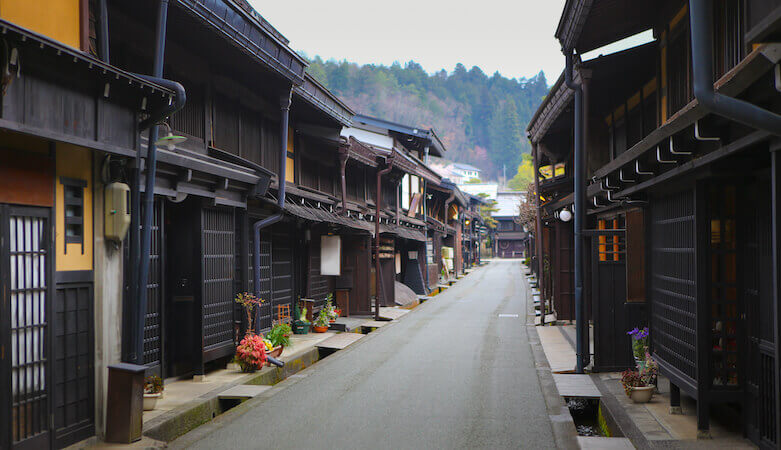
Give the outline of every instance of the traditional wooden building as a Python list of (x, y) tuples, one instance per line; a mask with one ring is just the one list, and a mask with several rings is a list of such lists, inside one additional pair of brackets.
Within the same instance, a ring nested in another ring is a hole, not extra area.
[[(286, 150), (293, 157), (294, 132), (281, 125), (290, 123), (292, 87), (303, 85), (305, 61), (288, 48), (286, 39), (245, 4), (226, 1), (211, 2), (177, 2), (166, 12), (164, 75), (179, 80), (187, 90), (188, 102), (165, 126), (173, 135), (187, 138), (158, 151), (158, 165), (154, 182), (155, 198), (146, 299), (143, 358), (138, 360), (165, 377), (191, 374), (202, 376), (210, 363), (220, 364), (233, 355), (238, 328), (234, 297), (246, 284), (240, 264), (250, 243), (245, 228), (250, 204), (262, 201), (270, 183), (278, 191), (281, 151)], [(133, 2), (108, 2), (109, 36), (112, 62), (135, 71), (149, 70), (155, 44), (151, 24), (159, 11), (160, 1)], [(133, 310), (134, 299), (140, 296), (134, 285), (136, 264), (125, 264), (126, 313)], [(136, 179), (133, 191), (142, 197), (147, 170)], [(125, 335), (131, 335), (133, 314), (125, 314)], [(132, 360), (133, 346), (124, 345), (125, 359)], [(133, 259), (132, 251), (127, 252), (129, 262)], [(140, 236), (132, 233), (130, 243)], [(127, 344), (133, 339), (122, 339)]]
[[(745, 435), (762, 448), (777, 448), (781, 434), (781, 417), (778, 286), (777, 266), (781, 249), (775, 235), (778, 222), (776, 151), (781, 133), (781, 100), (777, 88), (781, 5), (776, 1), (753, 0), (636, 2), (572, 0), (567, 3), (556, 34), (569, 57), (580, 55), (645, 30), (654, 30), (651, 43), (587, 61), (575, 61), (574, 85), (582, 89), (582, 107), (585, 177), (584, 196), (589, 209), (584, 232), (591, 249), (586, 271), (594, 304), (595, 369), (612, 370), (632, 365), (628, 341), (618, 335), (636, 326), (650, 324), (653, 354), (672, 387), (671, 406), (678, 406), (681, 392), (697, 400), (698, 432), (705, 437), (708, 433), (711, 404), (726, 403), (741, 411)], [(566, 88), (552, 90), (547, 108), (571, 94)], [(560, 114), (550, 112), (551, 122)]]
[(463, 265), (464, 270), (480, 264), (481, 260), (481, 247), (480, 245), (485, 227), (481, 212), (481, 208), (486, 202), (480, 197), (464, 193), (467, 200), (468, 204), (464, 209), (462, 216), (462, 243)]
[(523, 194), (519, 192), (498, 192), (496, 200), (497, 204), (497, 211), (493, 212), (492, 217), (498, 222), (494, 234), (494, 256), (501, 258), (520, 258), (523, 254), (523, 242), (526, 237), (518, 220), (520, 202)]
[(97, 43), (91, 14), (99, 15), (88, 2), (4, 1), (0, 3), (0, 65), (3, 69), (0, 114), (0, 289), (4, 310), (0, 316), (0, 448), (61, 448), (94, 434), (102, 425), (105, 365), (120, 358), (107, 356), (120, 345), (121, 251), (124, 232), (118, 224), (129, 216), (121, 172), (129, 173), (143, 154), (141, 131), (170, 114), (184, 99), (179, 85), (162, 80), (156, 82), (106, 62), (105, 48)]
[(432, 256), (429, 264), (428, 251), (436, 246), (432, 243), (428, 246), (426, 234), (428, 228), (426, 219), (429, 215), (425, 198), (429, 188), (440, 183), (442, 179), (424, 163), (431, 156), (441, 157), (445, 149), (433, 130), (426, 130), (371, 117), (358, 115), (354, 119), (352, 127), (343, 131), (343, 135), (348, 136), (357, 143), (369, 148), (376, 153), (392, 151), (396, 155), (393, 164), (394, 168), (388, 176), (396, 183), (393, 191), (385, 194), (383, 198), (393, 199), (389, 226), (395, 226), (395, 232), (387, 233), (386, 250), (390, 251), (390, 243), (393, 242), (393, 269), (386, 269), (393, 274), (392, 278), (387, 275), (389, 282), (393, 279), (398, 280), (420, 295), (427, 294), (431, 282), (428, 267), (435, 264)]

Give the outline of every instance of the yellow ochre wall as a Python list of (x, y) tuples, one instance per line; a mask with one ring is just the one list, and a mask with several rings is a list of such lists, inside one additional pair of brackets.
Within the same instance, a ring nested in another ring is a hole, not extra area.
[(294, 134), (294, 130), (291, 126), (288, 130), (287, 145), (287, 153), (288, 153), (286, 165), (286, 181), (291, 183), (295, 182), (295, 163)]
[[(55, 241), (56, 249), (56, 271), (93, 270), (93, 228), (92, 165), (91, 150), (67, 144), (57, 144), (56, 151), (55, 207), (56, 213)], [(87, 182), (83, 195), (84, 195), (83, 215), (84, 249), (83, 254), (81, 244), (69, 243), (67, 252), (65, 252), (64, 200), (64, 187), (59, 178), (64, 177), (83, 180)]]
[(81, 41), (81, 25), (80, 8), (81, 0), (0, 0), (0, 18), (56, 40), (66, 45), (79, 49)]

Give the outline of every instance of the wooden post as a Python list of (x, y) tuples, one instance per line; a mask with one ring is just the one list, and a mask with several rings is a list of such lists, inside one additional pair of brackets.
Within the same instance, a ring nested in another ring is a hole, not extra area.
[(680, 388), (672, 382), (670, 384), (670, 403), (669, 414), (682, 414), (682, 410), (680, 404)]
[(779, 154), (781, 150), (781, 140), (777, 139), (771, 143), (771, 162), (772, 226), (773, 282), (773, 315), (775, 350), (775, 378), (776, 394), (775, 402), (776, 433), (777, 444), (781, 439), (781, 396), (779, 392), (781, 388), (781, 271), (781, 162)]

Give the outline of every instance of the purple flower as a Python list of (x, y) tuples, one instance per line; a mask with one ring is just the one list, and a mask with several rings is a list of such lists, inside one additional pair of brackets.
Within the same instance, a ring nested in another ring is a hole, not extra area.
[(626, 333), (629, 335), (633, 337), (639, 333), (639, 330), (636, 326), (634, 329)]

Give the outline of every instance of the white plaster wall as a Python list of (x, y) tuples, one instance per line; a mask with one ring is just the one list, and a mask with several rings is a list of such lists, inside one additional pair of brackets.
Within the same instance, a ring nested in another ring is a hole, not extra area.
[(341, 135), (347, 137), (352, 136), (356, 139), (362, 142), (388, 150), (393, 149), (394, 140), (390, 136), (356, 128), (349, 127), (342, 129)]

